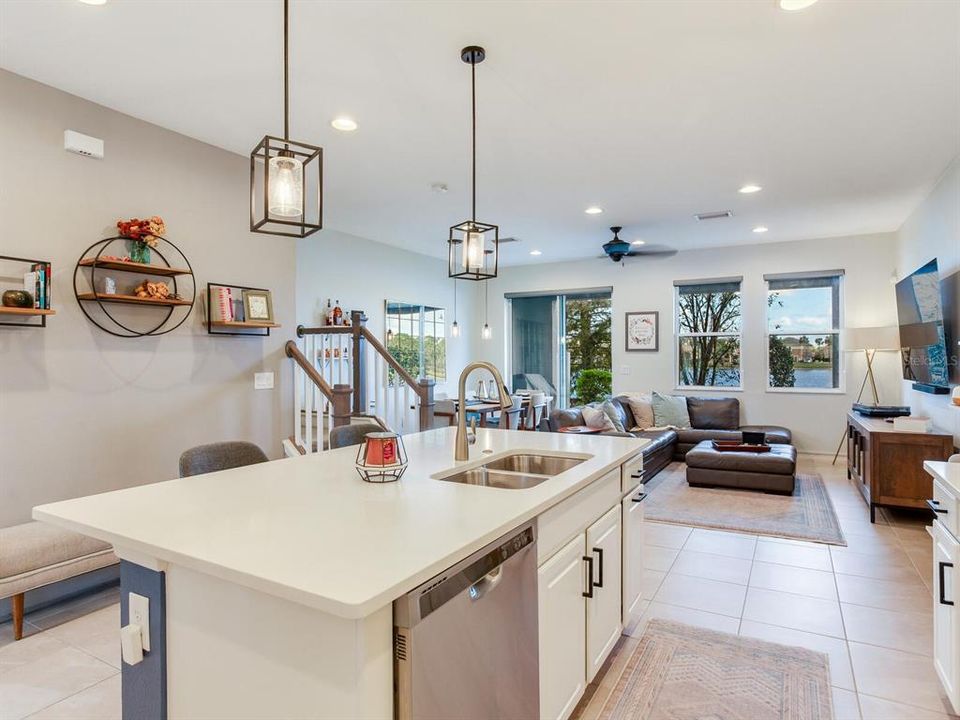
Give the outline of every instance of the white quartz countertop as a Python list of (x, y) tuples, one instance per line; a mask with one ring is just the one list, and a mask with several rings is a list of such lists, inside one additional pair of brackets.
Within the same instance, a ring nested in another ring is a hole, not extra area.
[(924, 468), (929, 474), (952, 489), (955, 494), (960, 498), (960, 463), (950, 463), (943, 461), (924, 461)]
[[(400, 482), (384, 484), (363, 483), (354, 469), (356, 448), (348, 448), (132, 488), (35, 507), (32, 517), (112, 543), (121, 556), (146, 558), (183, 566), (347, 618), (363, 618), (480, 548), (586, 486), (636, 454), (648, 441), (641, 439), (482, 429), (466, 463), (453, 463), (454, 427), (404, 436), (410, 466)], [(468, 468), (500, 455), (526, 450), (540, 453), (571, 454), (587, 458), (583, 463), (532, 488), (520, 490), (491, 488), (437, 480), (430, 477), (459, 465)]]

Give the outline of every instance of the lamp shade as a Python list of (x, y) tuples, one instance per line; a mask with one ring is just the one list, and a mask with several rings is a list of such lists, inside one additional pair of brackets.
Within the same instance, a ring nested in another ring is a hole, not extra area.
[(847, 328), (843, 329), (842, 344), (844, 351), (899, 351), (901, 347), (898, 326), (882, 326), (880, 327), (867, 327)]

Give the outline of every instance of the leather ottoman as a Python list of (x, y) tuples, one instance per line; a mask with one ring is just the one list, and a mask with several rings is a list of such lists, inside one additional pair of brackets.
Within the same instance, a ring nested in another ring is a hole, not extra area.
[(721, 452), (714, 449), (711, 441), (705, 440), (698, 444), (686, 454), (688, 484), (697, 487), (725, 487), (756, 490), (773, 493), (792, 494), (795, 488), (796, 448), (788, 444), (770, 444), (770, 453), (738, 452)]

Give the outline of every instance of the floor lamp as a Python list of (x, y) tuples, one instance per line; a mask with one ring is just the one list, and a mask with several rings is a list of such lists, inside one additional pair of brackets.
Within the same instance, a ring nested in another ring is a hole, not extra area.
[[(843, 330), (842, 341), (843, 352), (863, 352), (866, 362), (866, 371), (857, 396), (856, 403), (861, 401), (868, 382), (871, 390), (874, 405), (879, 405), (879, 398), (873, 371), (872, 363), (877, 352), (899, 352), (900, 348), (899, 329), (895, 326), (848, 328)], [(834, 465), (846, 441), (846, 431), (845, 430), (833, 460)]]

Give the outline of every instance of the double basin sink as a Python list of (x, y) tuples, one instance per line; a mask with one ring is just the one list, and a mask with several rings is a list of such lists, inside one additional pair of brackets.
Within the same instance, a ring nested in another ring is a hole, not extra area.
[(533, 487), (551, 478), (584, 462), (584, 458), (526, 453), (517, 453), (504, 456), (475, 467), (444, 477), (436, 478), (444, 481), (506, 489), (525, 489)]

